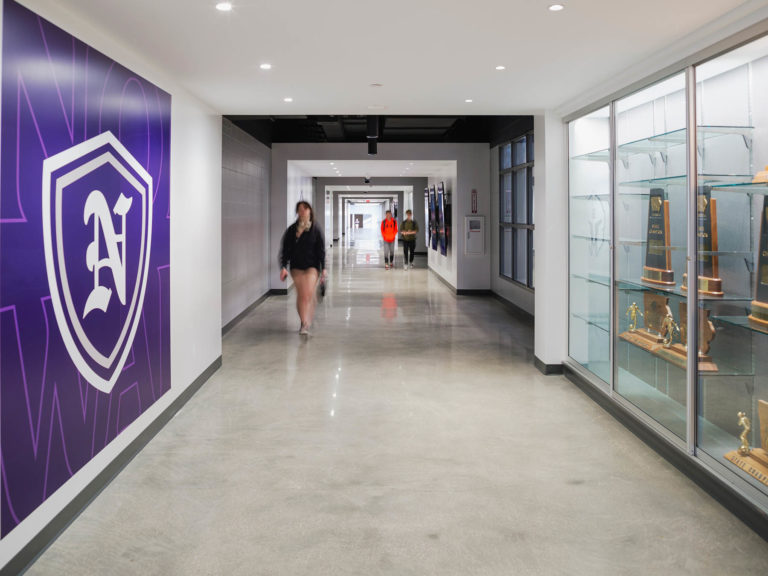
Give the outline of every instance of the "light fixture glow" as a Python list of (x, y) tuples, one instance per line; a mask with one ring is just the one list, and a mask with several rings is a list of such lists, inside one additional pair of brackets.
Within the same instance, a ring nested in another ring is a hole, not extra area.
[(285, 99), (284, 97), (284, 102), (289, 102), (287, 103), (293, 102), (293, 98), (291, 97), (286, 97)]
[(216, 4), (216, 9), (220, 11), (225, 12), (231, 11), (233, 7), (231, 2), (220, 2)]
[(505, 68), (505, 66), (501, 65), (499, 65), (494, 68), (497, 70), (504, 70)]
[(465, 103), (471, 103), (474, 101), (471, 99), (465, 99)]
[(272, 65), (268, 63), (262, 63), (259, 67), (263, 70), (270, 70), (272, 67)]
[(548, 9), (553, 12), (560, 11), (564, 9), (564, 6), (561, 4), (552, 4), (554, 5), (550, 5)]

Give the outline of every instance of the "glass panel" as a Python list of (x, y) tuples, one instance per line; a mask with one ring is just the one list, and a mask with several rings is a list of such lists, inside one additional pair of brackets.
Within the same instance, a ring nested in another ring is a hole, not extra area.
[(682, 284), (686, 265), (687, 223), (687, 161), (685, 74), (680, 74), (615, 102), (617, 143), (615, 173), (616, 192), (615, 209), (616, 256), (614, 285), (618, 327), (615, 346), (615, 390), (681, 439), (686, 438), (686, 406), (687, 388), (685, 351), (680, 349), (677, 329), (680, 325), (681, 311), (687, 296)]
[(527, 169), (517, 169), (513, 174), (514, 206), (514, 223), (527, 224), (528, 214), (528, 210), (527, 199), (528, 195), (527, 184)]
[(528, 138), (524, 137), (513, 142), (512, 147), (513, 145), (512, 165), (514, 166), (526, 163), (527, 162), (526, 151), (527, 153), (527, 148), (526, 144)]
[[(768, 104), (765, 95), (768, 84), (768, 39), (763, 38), (696, 68), (698, 169), (697, 208), (697, 260), (699, 307), (696, 316), (698, 331), (686, 335), (693, 344), (693, 336), (698, 336), (697, 421), (698, 448), (768, 495), (768, 303), (768, 179), (765, 172), (768, 159)], [(729, 180), (715, 178), (716, 174), (729, 174)]]
[(504, 223), (512, 223), (512, 182), (513, 174), (510, 172), (500, 176), (500, 221)]
[(513, 229), (500, 226), (499, 229), (500, 249), (499, 274), (508, 278), (512, 278), (512, 251)]
[(514, 261), (514, 280), (523, 284), (527, 285), (528, 263), (527, 264), (528, 244), (528, 229), (514, 229), (514, 246), (515, 250)]
[(512, 164), (512, 144), (507, 144), (500, 147), (500, 169), (503, 170), (511, 168)]
[(530, 132), (527, 136), (527, 156), (528, 162), (534, 163), (534, 134)]
[(607, 107), (569, 123), (570, 260), (569, 299), (569, 356), (606, 382), (610, 381), (609, 349), (610, 276), (610, 203), (610, 168), (609, 161), (610, 131), (609, 108)]

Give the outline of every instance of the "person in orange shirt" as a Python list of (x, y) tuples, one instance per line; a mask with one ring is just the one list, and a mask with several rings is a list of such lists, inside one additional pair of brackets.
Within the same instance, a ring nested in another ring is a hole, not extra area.
[(385, 269), (388, 270), (393, 266), (395, 240), (398, 232), (398, 225), (396, 220), (392, 216), (392, 212), (387, 209), (385, 219), (381, 224), (381, 232), (384, 244), (384, 251)]

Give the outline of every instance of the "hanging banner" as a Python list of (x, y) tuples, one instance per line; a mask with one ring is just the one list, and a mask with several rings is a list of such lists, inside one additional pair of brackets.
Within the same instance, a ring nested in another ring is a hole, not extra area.
[(3, 2), (2, 65), (2, 125), (0, 152), (0, 403), (1, 536), (6, 535), (97, 454), (170, 388), (169, 188), (171, 95), (13, 1)]

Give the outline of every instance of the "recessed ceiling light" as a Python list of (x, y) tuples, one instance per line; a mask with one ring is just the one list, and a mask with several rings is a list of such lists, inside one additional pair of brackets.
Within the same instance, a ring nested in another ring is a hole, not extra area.
[(379, 88), (383, 87), (383, 84), (379, 83), (371, 83), (369, 86), (372, 88)]
[(465, 99), (465, 103), (471, 103), (474, 101), (471, 99)]
[(367, 108), (371, 110), (381, 110), (386, 109), (386, 106), (382, 105), (369, 105)]
[(262, 63), (259, 67), (263, 70), (270, 70), (272, 67), (272, 65), (268, 63)]
[(501, 65), (499, 65), (494, 68), (497, 70), (504, 70), (505, 68), (505, 66)]
[(564, 5), (560, 4), (554, 4), (549, 6), (549, 10), (554, 12), (563, 10), (564, 9)]
[(231, 11), (233, 7), (231, 2), (220, 2), (216, 4), (216, 9), (220, 11), (226, 12)]
[(286, 97), (285, 99), (284, 97), (284, 102), (293, 102), (293, 98), (291, 97)]
[(331, 162), (328, 164), (333, 165), (335, 164), (335, 162)]

